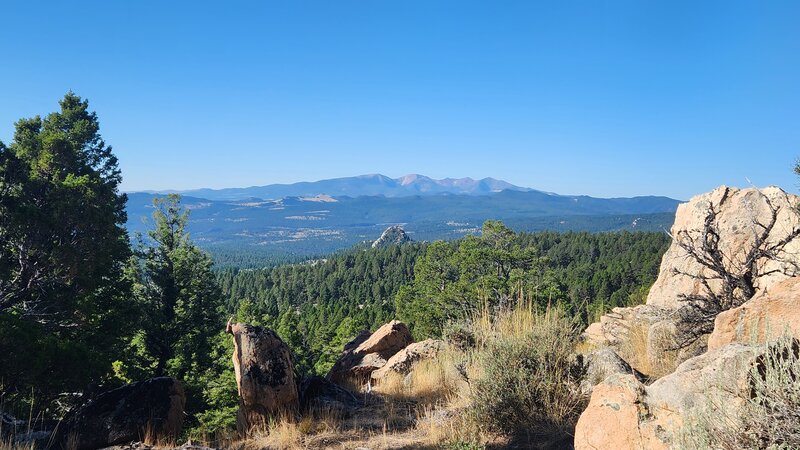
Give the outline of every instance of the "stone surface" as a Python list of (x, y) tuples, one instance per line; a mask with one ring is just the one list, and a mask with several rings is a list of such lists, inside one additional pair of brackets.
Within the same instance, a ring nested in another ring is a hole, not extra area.
[(401, 322), (394, 320), (382, 326), (368, 336), (363, 332), (352, 341), (345, 345), (343, 353), (325, 377), (335, 383), (344, 383), (351, 380), (364, 381), (368, 380), (373, 372), (383, 367), (390, 358), (413, 342), (410, 332), (407, 326)]
[[(696, 341), (690, 347), (674, 351), (685, 339), (678, 335), (676, 324), (679, 319), (677, 312), (684, 304), (680, 300), (683, 295), (704, 294), (704, 289), (699, 280), (676, 272), (701, 275), (709, 272), (692, 258), (674, 240), (662, 260), (657, 280), (649, 291), (646, 304), (628, 308), (615, 308), (587, 328), (583, 336), (586, 341), (596, 347), (610, 346), (634, 368), (652, 376), (659, 376), (681, 362), (706, 351), (707, 335)], [(713, 203), (719, 210), (717, 223), (720, 235), (720, 249), (734, 261), (741, 258), (751, 246), (757, 229), (755, 222), (768, 223), (771, 212), (762, 195), (766, 196), (778, 210), (777, 223), (767, 241), (773, 243), (787, 236), (800, 222), (798, 215), (792, 208), (800, 202), (800, 197), (788, 194), (776, 187), (739, 189), (722, 186), (711, 192), (694, 197), (690, 201), (679, 206), (671, 233), (674, 237), (688, 231), (699, 232), (703, 227), (709, 204)], [(756, 281), (756, 297), (774, 285), (788, 278), (781, 270)], [(800, 238), (785, 247), (785, 260), (797, 263), (800, 253)], [(764, 271), (788, 267), (786, 262), (765, 262)], [(720, 285), (712, 282), (711, 286), (715, 289)], [(730, 321), (732, 316), (728, 315), (724, 319)], [(728, 343), (734, 341), (726, 337)]]
[(262, 426), (272, 418), (283, 416), (299, 416), (299, 393), (290, 349), (277, 335), (274, 331), (260, 327), (237, 323), (233, 325), (229, 323), (225, 331), (233, 335), (234, 343), (233, 361), (239, 397), (239, 411), (237, 417), (237, 427), (240, 433), (246, 434), (253, 427)]
[(602, 348), (586, 355), (584, 359), (586, 373), (581, 384), (581, 390), (586, 394), (590, 394), (595, 386), (601, 383), (611, 375), (618, 374), (634, 375), (637, 380), (641, 381), (645, 378), (620, 357), (615, 351), (610, 348)]
[(96, 449), (151, 438), (158, 438), (167, 440), (176, 438), (182, 430), (185, 401), (185, 395), (181, 382), (169, 377), (160, 377), (123, 386), (104, 393), (91, 400), (69, 415), (60, 429), (57, 441), (66, 447), (78, 450)]
[[(709, 202), (719, 205), (720, 213), (717, 220), (720, 236), (720, 248), (724, 254), (729, 255), (729, 261), (742, 260), (745, 252), (749, 249), (755, 234), (754, 219), (764, 223), (768, 222), (769, 208), (760, 197), (759, 190), (755, 188), (740, 189), (722, 186), (712, 191), (692, 198), (678, 207), (674, 224), (670, 232), (675, 237), (682, 231), (702, 229)], [(700, 274), (707, 271), (690, 257), (686, 253), (674, 240), (662, 259), (659, 275), (648, 296), (646, 304), (671, 309), (681, 307), (680, 294), (694, 294), (703, 292), (699, 281), (690, 277), (674, 274), (675, 269), (685, 273)], [(777, 223), (768, 239), (769, 242), (776, 242), (786, 236), (793, 227), (797, 227), (800, 222), (797, 214), (791, 209), (800, 202), (800, 197), (789, 194), (776, 187), (768, 187), (760, 190), (779, 209)], [(781, 273), (776, 273), (756, 281), (757, 292), (788, 277)], [(800, 255), (800, 239), (786, 246), (786, 254), (791, 255)], [(779, 263), (771, 262), (764, 267), (764, 272), (779, 267)]]
[(610, 347), (634, 369), (652, 377), (652, 368), (662, 366), (664, 356), (675, 347), (674, 343), (676, 339), (675, 316), (675, 310), (648, 305), (640, 305), (635, 307), (619, 307), (602, 316), (599, 322), (591, 324), (583, 334), (583, 338), (594, 348), (601, 348)]
[(645, 395), (643, 386), (633, 375), (615, 374), (594, 388), (589, 404), (576, 425), (574, 445), (576, 450), (617, 449), (665, 449), (669, 447), (659, 440), (654, 440), (650, 433), (641, 433), (639, 421), (641, 417), (647, 414), (641, 401)]
[(748, 393), (748, 380), (749, 370), (763, 350), (755, 346), (732, 344), (722, 348), (690, 359), (680, 365), (675, 372), (664, 377), (649, 386), (645, 386), (632, 375), (616, 374), (610, 376), (594, 388), (589, 405), (579, 419), (575, 432), (575, 450), (592, 449), (655, 449), (672, 448), (679, 430), (694, 414), (713, 403), (717, 407), (727, 408), (732, 415), (744, 402), (744, 398)]
[(749, 343), (762, 343), (786, 333), (800, 339), (800, 278), (791, 278), (774, 285), (762, 291), (753, 298), (739, 307), (724, 312), (718, 315), (715, 321), (714, 330), (709, 338), (708, 345), (709, 350), (720, 348), (732, 342)]
[(428, 339), (423, 341), (410, 344), (395, 354), (386, 362), (384, 366), (372, 373), (372, 379), (379, 380), (391, 373), (396, 373), (402, 375), (407, 375), (420, 360), (435, 358), (445, 348), (445, 344), (443, 340)]

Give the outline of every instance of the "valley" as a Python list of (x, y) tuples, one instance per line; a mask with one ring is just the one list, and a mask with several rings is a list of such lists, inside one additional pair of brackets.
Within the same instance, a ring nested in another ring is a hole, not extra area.
[[(401, 225), (412, 240), (418, 241), (451, 240), (478, 232), (483, 222), (490, 219), (501, 220), (514, 230), (531, 232), (543, 230), (604, 232), (617, 231), (664, 231), (671, 225), (678, 200), (654, 196), (604, 199), (585, 196), (565, 196), (516, 187), (498, 192), (486, 191), (475, 193), (432, 192), (425, 195), (384, 195), (393, 191), (382, 190), (378, 196), (372, 183), (356, 188), (351, 181), (362, 177), (352, 177), (345, 181), (329, 180), (288, 186), (282, 192), (304, 192), (305, 196), (291, 196), (274, 199), (264, 198), (238, 198), (256, 189), (205, 191), (209, 198), (183, 194), (183, 204), (191, 212), (188, 225), (194, 241), (218, 256), (238, 251), (267, 258), (286, 256), (311, 257), (345, 249), (354, 245), (375, 240), (390, 225)], [(148, 193), (129, 193), (127, 205), (128, 218), (127, 227), (132, 234), (145, 230), (152, 210), (152, 199), (160, 194)], [(351, 196), (338, 196), (330, 194), (349, 190)], [(495, 186), (508, 187), (510, 183), (494, 180)], [(223, 195), (233, 197), (236, 192), (236, 199), (220, 200)], [(225, 265), (224, 255), (218, 262)]]

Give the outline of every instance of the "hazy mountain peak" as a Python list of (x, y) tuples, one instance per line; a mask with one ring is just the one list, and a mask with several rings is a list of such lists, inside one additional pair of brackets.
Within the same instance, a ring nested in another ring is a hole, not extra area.
[(286, 197), (313, 198), (319, 196), (337, 197), (346, 196), (351, 197), (370, 196), (403, 197), (417, 195), (455, 194), (476, 195), (485, 195), (506, 190), (529, 191), (533, 189), (514, 185), (510, 183), (492, 178), (484, 178), (478, 181), (470, 177), (435, 179), (419, 174), (410, 174), (397, 178), (391, 178), (382, 174), (365, 174), (352, 177), (345, 177), (308, 182), (301, 182), (289, 184), (276, 184), (238, 188), (212, 189), (201, 189), (182, 191), (183, 194), (213, 200), (237, 201), (248, 198), (277, 199)]

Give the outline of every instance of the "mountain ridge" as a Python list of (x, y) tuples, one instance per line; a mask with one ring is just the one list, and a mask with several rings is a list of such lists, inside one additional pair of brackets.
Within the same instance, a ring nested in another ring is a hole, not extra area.
[(371, 196), (400, 197), (418, 195), (454, 194), (467, 195), (486, 195), (507, 190), (526, 192), (535, 191), (535, 189), (515, 185), (508, 182), (490, 177), (475, 179), (469, 177), (436, 179), (420, 174), (410, 174), (395, 178), (380, 174), (367, 174), (355, 176), (326, 179), (315, 181), (303, 181), (292, 183), (280, 183), (258, 186), (223, 188), (218, 189), (204, 188), (185, 190), (161, 190), (133, 191), (132, 193), (162, 194), (173, 193), (219, 201), (236, 201), (249, 198), (276, 199), (288, 197), (310, 197), (325, 195), (333, 197), (342, 196), (354, 197)]
[[(517, 231), (613, 231), (664, 230), (671, 226), (679, 201), (667, 197), (649, 196), (609, 199), (580, 196), (562, 196), (534, 190), (526, 191), (505, 190), (485, 195), (443, 193), (436, 195), (412, 195), (389, 197), (381, 195), (341, 196), (318, 195), (312, 196), (288, 196), (277, 199), (250, 197), (239, 200), (213, 200), (193, 195), (185, 195), (182, 202), (190, 211), (189, 230), (196, 242), (205, 247), (224, 245), (240, 248), (266, 248), (298, 254), (322, 254), (346, 248), (360, 242), (374, 240), (390, 225), (403, 225), (406, 232), (416, 240), (456, 239), (479, 231), (482, 223), (489, 219), (501, 220)], [(128, 195), (128, 229), (133, 233), (146, 231), (142, 218), (152, 214), (151, 202), (155, 194), (133, 193)]]

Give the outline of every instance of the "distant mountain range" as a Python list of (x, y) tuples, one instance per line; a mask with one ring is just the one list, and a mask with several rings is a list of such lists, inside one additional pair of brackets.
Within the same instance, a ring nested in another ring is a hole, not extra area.
[[(211, 189), (201, 189), (178, 191), (182, 194), (212, 200), (240, 200), (248, 198), (277, 199), (293, 196), (298, 197), (311, 197), (319, 195), (359, 197), (368, 196), (400, 197), (414, 195), (458, 194), (463, 195), (485, 195), (505, 190), (522, 191), (529, 191), (533, 189), (516, 186), (510, 183), (492, 178), (485, 178), (478, 180), (470, 178), (457, 178), (433, 179), (424, 175), (412, 174), (397, 178), (392, 178), (379, 174), (357, 176), (288, 184), (274, 184), (241, 188)], [(176, 191), (162, 191), (153, 193), (163, 193)]]
[[(474, 180), (468, 178), (436, 180), (418, 174), (394, 179), (379, 174), (314, 182), (214, 190), (206, 189), (183, 192), (185, 206), (191, 210), (189, 230), (194, 240), (210, 250), (223, 248), (227, 251), (320, 255), (352, 246), (356, 243), (375, 240), (390, 225), (401, 225), (413, 240), (455, 239), (478, 231), (486, 219), (499, 219), (519, 231), (556, 230), (606, 231), (635, 230), (648, 231), (670, 229), (679, 200), (664, 197), (650, 196), (626, 198), (601, 198), (559, 195), (516, 186), (490, 178)], [(148, 227), (142, 220), (152, 213), (152, 200), (156, 193), (129, 193), (128, 210), (128, 227), (132, 232), (143, 231)]]

